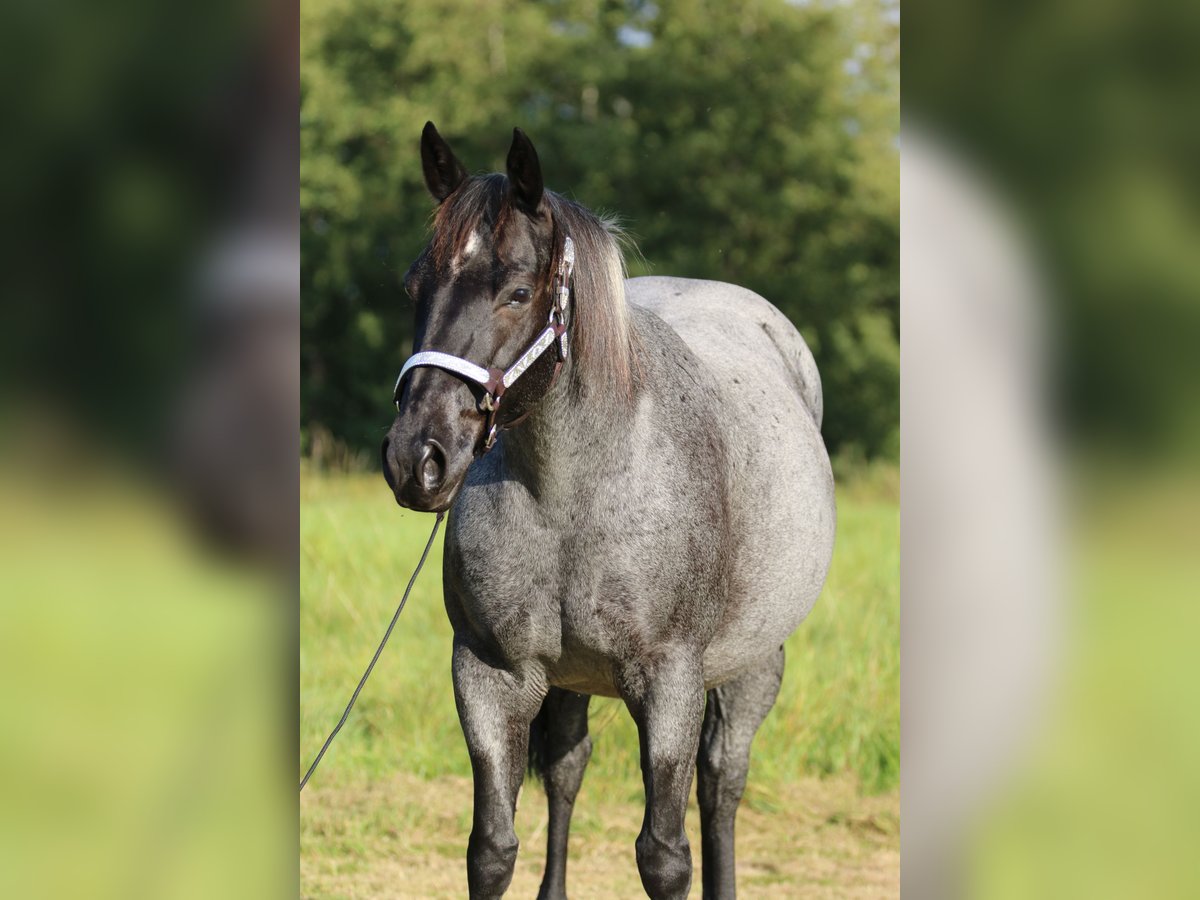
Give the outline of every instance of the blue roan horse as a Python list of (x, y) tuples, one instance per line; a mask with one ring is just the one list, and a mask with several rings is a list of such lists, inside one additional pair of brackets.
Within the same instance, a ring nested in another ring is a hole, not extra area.
[(540, 897), (564, 898), (569, 819), (591, 750), (586, 716), (590, 694), (622, 698), (638, 727), (646, 807), (635, 853), (642, 882), (651, 898), (685, 897), (693, 867), (683, 820), (695, 766), (701, 812), (704, 897), (735, 896), (734, 819), (746, 780), (751, 739), (777, 697), (784, 664), (782, 644), (813, 607), (830, 563), (835, 525), (833, 481), (820, 431), (822, 400), (818, 371), (802, 338), (782, 314), (758, 295), (728, 284), (663, 277), (626, 279), (614, 226), (544, 187), (538, 158), (529, 138), (516, 129), (505, 174), (470, 177), (430, 122), (421, 139), (424, 180), (439, 205), (431, 241), (405, 277), (415, 307), (417, 348), (396, 385), (397, 417), (382, 448), (385, 476), (400, 505), (423, 511), (449, 510), (443, 575), (446, 609), (455, 634), (452, 669), (457, 707), (474, 772), (474, 820), (466, 857), (471, 897), (499, 897), (510, 884), (518, 849), (513, 812), (528, 763), (540, 770), (549, 799), (548, 856)]

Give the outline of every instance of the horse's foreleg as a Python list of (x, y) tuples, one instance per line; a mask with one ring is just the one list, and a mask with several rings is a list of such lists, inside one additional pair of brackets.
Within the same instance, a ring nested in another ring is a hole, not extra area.
[(735, 815), (746, 783), (751, 745), (754, 735), (777, 698), (784, 666), (784, 655), (782, 647), (766, 663), (738, 678), (709, 691), (697, 760), (698, 776), (698, 798), (701, 812), (703, 895), (708, 900), (727, 900), (736, 896), (734, 841)]
[(539, 708), (546, 689), (544, 682), (530, 675), (521, 675), (487, 664), (462, 642), (454, 643), (453, 672), (456, 704), (471, 760), (474, 779), (474, 814), (467, 854), (468, 881), (470, 898), (502, 897), (512, 878), (519, 845), (514, 826), (516, 803), (526, 768), (529, 725)]
[(589, 695), (551, 688), (543, 705), (545, 721), (542, 771), (549, 807), (546, 867), (537, 900), (566, 900), (565, 884), (569, 825), (574, 805), (591, 752), (592, 743), (588, 733), (588, 713)]
[(704, 707), (704, 686), (699, 655), (686, 651), (669, 652), (652, 663), (621, 673), (620, 689), (638, 727), (647, 808), (636, 846), (639, 872), (647, 894), (655, 900), (686, 897), (691, 883), (692, 861), (684, 824)]

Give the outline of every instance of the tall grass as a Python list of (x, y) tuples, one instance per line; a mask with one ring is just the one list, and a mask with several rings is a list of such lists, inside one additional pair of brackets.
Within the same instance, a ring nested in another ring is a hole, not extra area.
[[(839, 525), (833, 567), (824, 592), (809, 618), (786, 644), (788, 665), (779, 701), (759, 732), (752, 761), (753, 802), (769, 804), (769, 785), (809, 774), (855, 773), (866, 792), (893, 788), (899, 777), (899, 519), (894, 477), (876, 472), (839, 488)], [(378, 475), (354, 474), (328, 475), (306, 472), (301, 483), (301, 772), (336, 721), (382, 633), (433, 525), (433, 517), (399, 510)], [(451, 632), (441, 600), (441, 541), (439, 537), (389, 645), (348, 722), (313, 779), (330, 783), (348, 783), (403, 771), (423, 776), (470, 775), (469, 760), (456, 717), (450, 674)], [(636, 730), (620, 701), (597, 697), (590, 708), (595, 749), (587, 777), (590, 785), (633, 799), (641, 797)]]

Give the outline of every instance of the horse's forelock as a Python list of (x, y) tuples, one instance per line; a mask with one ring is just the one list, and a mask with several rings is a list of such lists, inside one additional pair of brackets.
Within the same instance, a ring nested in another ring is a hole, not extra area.
[(434, 260), (439, 266), (448, 264), (462, 253), (476, 232), (486, 227), (495, 232), (503, 227), (506, 214), (507, 181), (503, 175), (489, 175), (469, 179), (437, 208), (434, 216), (432, 245)]

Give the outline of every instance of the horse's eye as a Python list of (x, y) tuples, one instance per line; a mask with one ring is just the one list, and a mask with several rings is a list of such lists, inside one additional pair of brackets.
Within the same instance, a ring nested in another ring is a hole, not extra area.
[(527, 288), (519, 288), (514, 290), (507, 304), (509, 307), (518, 307), (527, 303), (532, 299), (532, 291)]

